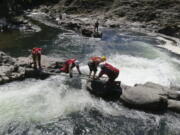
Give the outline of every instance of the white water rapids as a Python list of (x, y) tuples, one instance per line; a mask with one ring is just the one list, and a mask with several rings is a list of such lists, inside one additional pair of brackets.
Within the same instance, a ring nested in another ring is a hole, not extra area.
[[(101, 134), (105, 134), (107, 129), (110, 131), (113, 130), (115, 134), (120, 134), (133, 135), (157, 133), (157, 131), (160, 135), (169, 134), (173, 134), (178, 135), (180, 132), (180, 115), (167, 113), (161, 115), (148, 113), (123, 107), (120, 103), (107, 102), (101, 99), (94, 97), (88, 93), (85, 87), (86, 81), (77, 77), (71, 79), (67, 76), (56, 75), (44, 80), (26, 79), (28, 80), (14, 82), (0, 86), (0, 134), (43, 134), (44, 130), (48, 129), (48, 123), (54, 123), (51, 134), (55, 134), (53, 131), (57, 130), (56, 134), (66, 134), (64, 133), (74, 134), (75, 125), (81, 124), (81, 118), (76, 115), (77, 112), (86, 122), (82, 123), (87, 132), (91, 129), (95, 131), (99, 128), (101, 132), (95, 132)], [(119, 32), (112, 30), (105, 30), (102, 40), (84, 38), (80, 36), (61, 33), (55, 37), (52, 42), (44, 43), (42, 47), (47, 50), (47, 55), (62, 58), (77, 57), (81, 62), (81, 69), (84, 74), (88, 74), (89, 70), (87, 66), (87, 59), (92, 56), (99, 56), (106, 55), (109, 63), (120, 69), (120, 74), (117, 80), (120, 80), (124, 84), (132, 86), (137, 83), (145, 83), (149, 81), (170, 87), (171, 86), (180, 86), (180, 61), (179, 56), (175, 56), (169, 52), (165, 50), (157, 48), (158, 45), (163, 45), (160, 40), (163, 40), (167, 45), (172, 44), (163, 38), (159, 39), (147, 36), (131, 35), (127, 33)], [(99, 112), (101, 116), (89, 114), (90, 110), (95, 110)], [(19, 132), (27, 127), (27, 122), (31, 128), (27, 130), (28, 133)], [(14, 127), (14, 131), (10, 131), (13, 126), (10, 124), (16, 122), (18, 126)], [(45, 125), (41, 131), (36, 125)], [(57, 129), (64, 129), (67, 133), (61, 132)], [(77, 124), (73, 125), (71, 121), (75, 120)], [(108, 123), (107, 127), (100, 126)], [(62, 118), (68, 118), (67, 122)], [(60, 128), (56, 125), (60, 124)], [(70, 116), (75, 113), (75, 116)]]

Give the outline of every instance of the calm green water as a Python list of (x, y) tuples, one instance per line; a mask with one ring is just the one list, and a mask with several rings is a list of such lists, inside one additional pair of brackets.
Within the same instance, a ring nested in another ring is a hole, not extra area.
[(43, 29), (39, 32), (35, 33), (28, 32), (30, 33), (25, 32), (21, 32), (17, 31), (10, 32), (0, 33), (0, 50), (1, 50), (8, 53), (12, 56), (17, 57), (26, 55), (30, 55), (29, 54), (28, 50), (33, 48), (34, 47), (43, 47), (43, 51), (45, 54), (47, 53), (49, 48), (45, 47), (48, 46), (50, 46), (56, 38), (57, 34), (63, 31), (58, 29), (57, 29), (46, 26), (42, 24), (41, 25), (41, 29)]
[[(59, 76), (53, 76), (45, 80), (28, 79), (21, 82), (15, 82), (0, 86), (0, 135), (14, 134), (21, 135), (96, 135), (176, 135), (180, 135), (180, 115), (172, 112), (166, 112), (162, 114), (154, 114), (127, 108), (122, 106), (120, 102), (107, 102), (101, 99), (94, 97), (87, 92), (85, 88), (86, 80), (75, 77), (72, 80), (67, 77), (58, 75)], [(43, 21), (44, 24), (39, 24), (42, 30), (37, 33), (22, 33), (18, 32), (6, 33), (0, 33), (0, 49), (15, 57), (28, 55), (27, 50), (35, 46), (42, 47), (44, 54), (59, 58), (78, 58), (81, 62), (81, 69), (83, 73), (88, 73), (87, 62), (88, 57), (96, 55), (107, 55), (108, 61), (120, 69), (120, 75), (118, 79), (124, 83), (129, 85), (133, 85), (136, 83), (144, 83), (149, 81), (168, 86), (180, 84), (180, 62), (179, 58), (164, 50), (156, 48), (156, 45), (162, 44), (162, 42), (153, 37), (149, 37), (143, 34), (128, 32), (117, 30), (103, 29), (104, 34), (102, 40), (82, 37), (76, 34), (61, 30), (54, 27), (46, 26), (48, 23)], [(38, 20), (42, 22), (42, 17)]]

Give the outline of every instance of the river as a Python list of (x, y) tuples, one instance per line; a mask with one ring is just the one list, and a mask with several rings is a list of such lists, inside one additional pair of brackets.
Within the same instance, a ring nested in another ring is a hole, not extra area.
[[(5, 135), (9, 134), (26, 135), (47, 135), (45, 134), (54, 135), (102, 135), (171, 135), (180, 135), (180, 115), (169, 111), (162, 114), (155, 114), (127, 108), (122, 105), (118, 102), (107, 102), (101, 99), (94, 97), (87, 92), (85, 88), (86, 80), (75, 77), (71, 79), (67, 76), (56, 75), (44, 80), (27, 79), (21, 82), (14, 82), (0, 86), (0, 134)], [(103, 34), (103, 39), (86, 38), (72, 32), (60, 29), (48, 22), (42, 21), (42, 18), (35, 18), (42, 23), (36, 23), (41, 27), (41, 31), (34, 33), (24, 33), (15, 31), (10, 33), (0, 33), (0, 49), (15, 57), (24, 56), (29, 56), (28, 50), (35, 46), (43, 47), (43, 54), (54, 57), (67, 59), (75, 57), (81, 61), (81, 69), (83, 73), (88, 73), (88, 68), (86, 64), (88, 57), (96, 55), (100, 56), (104, 55), (107, 56), (107, 61), (120, 69), (120, 74), (117, 80), (121, 80), (125, 84), (132, 86), (137, 83), (144, 83), (149, 81), (166, 86), (179, 86), (180, 82), (180, 63), (179, 56), (156, 46), (165, 44), (165, 39), (164, 41), (152, 36), (136, 32), (113, 29), (102, 28)]]

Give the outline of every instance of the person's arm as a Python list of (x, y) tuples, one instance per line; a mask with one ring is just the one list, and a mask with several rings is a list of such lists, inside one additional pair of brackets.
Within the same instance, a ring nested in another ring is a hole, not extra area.
[(80, 75), (82, 74), (80, 70), (79, 66), (76, 67)]
[(104, 73), (104, 71), (102, 69), (97, 78), (98, 80)]
[(95, 79), (95, 76), (97, 71), (94, 71), (93, 79)]
[(91, 72), (90, 70), (89, 75), (89, 79), (91, 76), (92, 70)]
[(68, 68), (70, 69), (68, 69), (69, 71), (69, 75), (71, 79), (73, 77), (72, 72), (72, 64), (70, 64)]

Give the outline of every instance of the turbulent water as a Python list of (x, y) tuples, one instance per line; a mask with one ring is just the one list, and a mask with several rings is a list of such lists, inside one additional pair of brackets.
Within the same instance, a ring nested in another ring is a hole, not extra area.
[[(33, 135), (47, 134), (56, 135), (81, 135), (85, 134), (90, 135), (168, 135), (180, 135), (180, 115), (172, 112), (168, 112), (161, 114), (154, 114), (127, 108), (122, 106), (120, 102), (107, 102), (101, 99), (94, 97), (87, 92), (85, 88), (86, 80), (77, 77), (76, 75), (72, 80), (67, 76), (56, 75), (44, 80), (27, 79), (27, 80), (20, 82), (15, 82), (0, 86), (0, 134), (5, 135), (9, 134), (26, 135), (24, 134)], [(165, 41), (152, 37), (146, 35), (141, 33), (110, 29), (102, 29), (103, 33), (103, 38), (101, 39), (86, 38), (70, 32), (62, 30), (48, 22), (45, 22), (46, 25), (40, 24), (42, 30), (37, 33), (5, 33), (8, 35), (1, 35), (0, 49), (14, 56), (28, 55), (27, 50), (35, 46), (41, 46), (43, 49), (43, 53), (49, 56), (65, 59), (75, 57), (81, 61), (81, 68), (82, 72), (88, 74), (87, 61), (88, 57), (96, 55), (100, 56), (104, 55), (107, 56), (108, 62), (120, 69), (120, 74), (117, 80), (121, 80), (124, 84), (131, 85), (138, 83), (144, 83), (150, 81), (166, 86), (179, 86), (180, 82), (180, 63), (179, 56), (173, 54), (163, 49), (157, 48), (158, 45), (165, 44)], [(10, 35), (13, 34), (13, 39)]]

